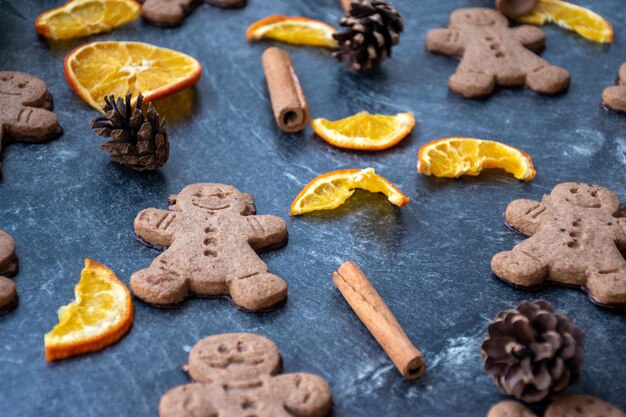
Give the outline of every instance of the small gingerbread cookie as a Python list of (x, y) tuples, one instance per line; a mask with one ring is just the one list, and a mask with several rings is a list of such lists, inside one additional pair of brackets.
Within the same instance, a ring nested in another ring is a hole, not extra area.
[(492, 260), (491, 266), (495, 275), (513, 285), (525, 288), (540, 287), (548, 281), (566, 285), (584, 287), (595, 302), (601, 305), (622, 308), (626, 307), (626, 261), (619, 251), (626, 249), (626, 221), (618, 197), (610, 190), (603, 187), (581, 183), (561, 183), (540, 201), (526, 200), (515, 200), (508, 206), (505, 216), (508, 225), (529, 238), (509, 251), (497, 254)]
[(207, 337), (196, 344), (189, 355), (188, 371), (193, 383), (177, 387), (167, 392), (160, 401), (159, 410), (159, 417), (215, 417), (219, 416), (232, 417), (269, 416), (276, 417), (322, 417), (327, 415), (331, 408), (332, 398), (328, 384), (319, 376), (305, 373), (279, 374), (281, 366), (280, 354), (275, 344), (266, 338), (255, 334), (241, 333), (237, 334), (225, 334)]
[(551, 404), (545, 412), (544, 417), (572, 417), (576, 416), (593, 417), (626, 417), (626, 413), (614, 406), (598, 398), (587, 395), (569, 395), (560, 398)]
[(15, 251), (15, 245), (14, 241), (8, 233), (0, 230), (0, 314), (7, 312), (17, 305), (18, 298), (15, 283), (6, 277), (14, 276), (17, 272), (18, 268), (18, 263)]
[[(57, 116), (52, 112), (52, 97), (47, 88), (46, 84), (40, 79), (31, 75), (19, 72), (0, 71), (0, 125), (0, 159), (4, 147), (9, 143), (14, 142), (40, 143), (57, 138), (63, 131), (58, 122)], [(0, 176), (2, 166), (0, 160)]]
[(526, 407), (519, 402), (511, 401), (503, 401), (496, 404), (490, 408), (486, 417), (537, 417), (536, 414), (531, 411)]
[[(158, 26), (171, 27), (182, 24), (186, 16), (194, 10), (201, 2), (201, 0), (142, 0), (142, 16), (148, 21)], [(202, 0), (206, 3), (216, 7), (225, 8), (241, 8), (246, 6), (248, 0)]]
[(602, 98), (602, 104), (611, 110), (619, 113), (626, 114), (626, 62), (621, 66), (616, 84), (618, 84), (607, 88), (603, 91)]
[(570, 73), (564, 69), (553, 65), (534, 53), (544, 48), (545, 36), (541, 29), (525, 25), (509, 29), (506, 17), (494, 10), (483, 8), (464, 8), (452, 13), (448, 27), (444, 29), (435, 29), (428, 32), (426, 46), (429, 51), (449, 56), (462, 57), (457, 69), (449, 80), (449, 88), (467, 98), (476, 98), (490, 95), (496, 86), (507, 87), (525, 86), (540, 94), (551, 95), (565, 91), (569, 87)]
[(200, 296), (230, 296), (234, 304), (250, 311), (258, 311), (270, 308), (283, 301), (287, 295), (287, 282), (271, 273), (256, 252), (278, 248), (287, 243), (288, 235), (286, 223), (282, 218), (269, 215), (254, 215), (256, 211), (251, 194), (244, 194), (230, 185), (201, 183), (187, 186), (176, 196), (170, 197), (170, 210), (150, 208), (139, 213), (135, 220), (135, 233), (142, 242), (154, 247), (166, 248), (164, 252), (154, 260), (151, 266), (132, 275), (130, 283), (132, 291), (136, 296), (153, 305), (164, 306), (179, 303), (192, 294)]

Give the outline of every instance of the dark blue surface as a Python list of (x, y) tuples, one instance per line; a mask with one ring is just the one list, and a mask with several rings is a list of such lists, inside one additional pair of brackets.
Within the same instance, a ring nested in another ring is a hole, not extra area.
[[(342, 14), (337, 0), (251, 0), (246, 10), (228, 11), (202, 6), (178, 29), (160, 29), (139, 21), (94, 39), (140, 40), (182, 51), (199, 59), (205, 67), (197, 87), (157, 105), (168, 118), (172, 150), (169, 164), (154, 174), (139, 174), (114, 165), (97, 146), (101, 141), (88, 126), (97, 113), (77, 97), (66, 84), (62, 69), (64, 55), (88, 38), (54, 45), (37, 38), (32, 26), (37, 15), (62, 1), (12, 1), (26, 20), (0, 12), (0, 69), (25, 71), (44, 78), (55, 98), (55, 109), (66, 132), (59, 140), (43, 145), (9, 145), (4, 156), (4, 178), (0, 183), (0, 226), (15, 237), (22, 269), (16, 279), (21, 301), (17, 310), (0, 319), (0, 414), (4, 416), (155, 416), (162, 393), (189, 380), (181, 369), (193, 344), (205, 336), (226, 332), (259, 332), (274, 340), (282, 352), (286, 372), (305, 371), (322, 375), (333, 389), (335, 417), (379, 416), (478, 417), (502, 397), (483, 370), (479, 349), (485, 326), (499, 309), (510, 308), (522, 299), (544, 297), (572, 316), (589, 334), (582, 380), (571, 391), (598, 395), (626, 410), (625, 316), (594, 306), (583, 292), (555, 286), (532, 294), (508, 286), (491, 276), (490, 257), (523, 239), (504, 226), (503, 212), (513, 198), (538, 198), (562, 181), (584, 181), (609, 186), (626, 202), (626, 117), (605, 112), (599, 105), (601, 91), (613, 82), (626, 53), (626, 11), (621, 0), (577, 1), (610, 18), (617, 30), (613, 46), (600, 46), (557, 28), (547, 27), (547, 48), (543, 57), (572, 71), (572, 86), (566, 95), (547, 99), (526, 90), (502, 90), (486, 101), (468, 101), (448, 92), (446, 83), (457, 62), (424, 51), (426, 30), (445, 26), (450, 12), (459, 7), (492, 4), (486, 0), (413, 1), (395, 0), (406, 21), (406, 30), (392, 60), (372, 75), (354, 75), (335, 62), (326, 50), (289, 47), (314, 117), (341, 118), (362, 110), (386, 113), (413, 111), (419, 124), (409, 138), (389, 151), (367, 154), (334, 149), (308, 131), (293, 136), (280, 133), (274, 123), (259, 59), (268, 43), (247, 44), (243, 34), (248, 24), (270, 14), (304, 15), (334, 24)], [(110, 266), (126, 284), (134, 271), (146, 267), (158, 253), (136, 242), (132, 226), (135, 215), (145, 207), (166, 208), (167, 196), (194, 182), (224, 182), (254, 194), (259, 213), (286, 217), (291, 240), (283, 249), (262, 255), (272, 270), (290, 283), (288, 304), (273, 313), (249, 314), (235, 309), (225, 300), (190, 300), (178, 309), (159, 310), (135, 300), (135, 326), (121, 342), (103, 351), (48, 365), (44, 359), (43, 336), (56, 322), (56, 309), (70, 301), (86, 256)], [(361, 265), (417, 346), (423, 351), (429, 370), (418, 383), (405, 382), (335, 289), (329, 274), (348, 258)], [(415, 170), (417, 148), (428, 141), (454, 134), (498, 140), (518, 146), (532, 155), (539, 175), (528, 185), (498, 172), (454, 181), (420, 176)], [(292, 199), (311, 178), (333, 169), (370, 167), (394, 182), (413, 200), (403, 210), (388, 204), (383, 196), (357, 192), (346, 205), (334, 211), (289, 219), (288, 212)]]

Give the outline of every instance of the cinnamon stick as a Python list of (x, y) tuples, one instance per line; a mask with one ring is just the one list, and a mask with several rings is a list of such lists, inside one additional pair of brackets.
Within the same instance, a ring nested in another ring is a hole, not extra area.
[(271, 103), (276, 121), (278, 125), (283, 131), (291, 133), (301, 131), (306, 127), (309, 117), (309, 111), (308, 106), (290, 57), (289, 53), (282, 49), (275, 47), (270, 47), (262, 54), (262, 60), (270, 96)]
[(349, 261), (343, 264), (337, 272), (333, 273), (333, 281), (348, 303), (363, 323), (385, 351), (404, 378), (408, 380), (418, 379), (427, 369), (421, 353), (411, 342), (385, 303), (357, 264)]
[(340, 0), (342, 6), (347, 14), (349, 14), (350, 13), (352, 0)]

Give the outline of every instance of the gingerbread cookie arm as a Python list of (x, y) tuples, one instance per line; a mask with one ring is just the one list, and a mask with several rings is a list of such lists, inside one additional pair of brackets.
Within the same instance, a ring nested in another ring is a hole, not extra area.
[(506, 210), (505, 217), (506, 224), (517, 231), (527, 236), (532, 236), (538, 231), (541, 226), (540, 216), (548, 209), (544, 204), (533, 200), (519, 199), (510, 203)]
[(622, 86), (626, 86), (626, 63), (624, 63), (620, 68), (618, 77), (617, 84)]
[(545, 33), (539, 28), (533, 26), (523, 25), (518, 27), (512, 28), (511, 31), (517, 40), (521, 43), (527, 48), (534, 52), (539, 52), (544, 49), (545, 45)]
[(288, 238), (287, 226), (284, 220), (280, 217), (269, 215), (254, 215), (245, 217), (251, 228), (251, 233), (249, 237), (249, 242), (253, 249), (257, 251), (266, 249), (277, 248), (285, 244)]
[(134, 222), (134, 227), (137, 237), (149, 245), (161, 247), (168, 247), (172, 244), (177, 223), (177, 213), (171, 211), (149, 208), (140, 212), (137, 216)]
[(462, 33), (454, 29), (446, 28), (436, 28), (438, 29), (433, 29), (428, 32), (426, 40), (426, 47), (429, 52), (439, 53), (448, 56), (461, 56), (465, 51), (465, 40)]
[[(272, 394), (279, 398), (285, 398), (283, 407), (286, 411), (284, 417), (322, 417), (327, 415), (330, 410), (332, 402), (332, 397), (330, 389), (327, 383), (320, 377), (316, 375), (304, 373), (294, 373), (288, 374), (280, 375), (271, 379), (272, 390)], [(283, 417), (281, 413), (275, 417)]]
[(161, 399), (159, 406), (159, 417), (193, 417), (197, 416), (206, 417), (217, 417), (218, 413), (213, 406), (207, 394), (207, 390), (208, 384), (193, 383), (174, 388), (167, 392)]

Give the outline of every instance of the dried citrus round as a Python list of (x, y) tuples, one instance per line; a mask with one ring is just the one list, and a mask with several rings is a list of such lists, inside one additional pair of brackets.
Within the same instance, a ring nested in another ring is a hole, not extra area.
[(140, 6), (135, 0), (73, 0), (64, 5), (42, 13), (35, 22), (35, 29), (37, 33), (47, 38), (57, 40), (81, 37), (110, 31), (116, 27), (136, 20), (140, 14)]
[(543, 25), (547, 23), (555, 23), (561, 27), (576, 32), (585, 38), (600, 43), (612, 43), (614, 35), (613, 29), (610, 23), (602, 17), (594, 12), (581, 6), (558, 0), (540, 0), (536, 7), (528, 14), (517, 19), (523, 23), (539, 25)]
[(133, 319), (133, 309), (130, 293), (126, 286), (121, 282), (109, 268), (90, 259), (86, 259), (79, 283), (75, 286), (75, 300), (71, 303), (60, 308), (58, 312), (59, 322), (50, 332), (45, 335), (45, 354), (48, 361), (58, 360), (85, 353), (99, 350), (121, 339), (130, 329)]
[(73, 90), (86, 102), (99, 111), (106, 95), (124, 96), (131, 91), (135, 98), (141, 91), (145, 102), (154, 100), (172, 94), (196, 83), (200, 77), (202, 66), (196, 59), (180, 52), (140, 42), (105, 41), (85, 44), (75, 49), (66, 56), (64, 68), (67, 81)]
[(518, 180), (531, 181), (536, 175), (532, 161), (529, 155), (518, 149), (500, 142), (460, 137), (453, 137), (433, 141), (426, 144), (420, 148), (418, 156), (418, 171), (426, 175), (433, 175), (438, 177), (457, 178), (463, 175), (479, 175), (482, 169), (499, 168), (514, 175)]
[(329, 210), (339, 207), (354, 193), (355, 189), (361, 189), (375, 193), (381, 192), (386, 195), (390, 202), (400, 207), (409, 204), (410, 199), (389, 181), (376, 173), (372, 167), (360, 170), (356, 169), (332, 171), (317, 177), (307, 184), (293, 201), (290, 212), (292, 216), (299, 215), (318, 210)]
[(410, 134), (415, 125), (415, 119), (412, 113), (399, 113), (395, 115), (389, 115), (371, 114), (367, 112), (362, 112), (347, 118), (335, 121), (319, 118), (312, 120), (311, 125), (316, 134), (329, 143), (340, 148), (367, 151), (377, 151), (389, 148), (397, 144)]
[(272, 15), (258, 21), (249, 26), (246, 32), (246, 38), (250, 40), (271, 39), (294, 45), (313, 46), (332, 48), (337, 48), (338, 44), (332, 35), (337, 30), (326, 23), (305, 17), (292, 17), (281, 15)]

